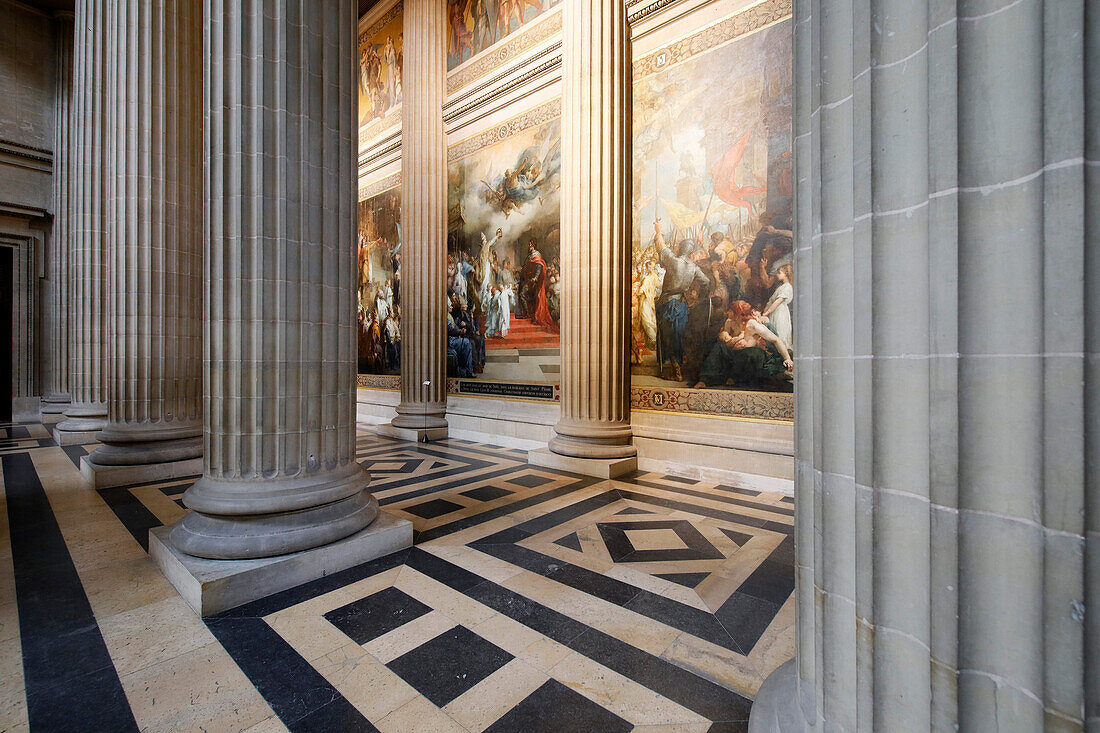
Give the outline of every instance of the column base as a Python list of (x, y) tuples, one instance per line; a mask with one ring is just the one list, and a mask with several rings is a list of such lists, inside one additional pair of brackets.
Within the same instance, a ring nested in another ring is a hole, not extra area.
[(42, 397), (42, 402), (40, 410), (42, 415), (61, 415), (65, 410), (71, 406), (71, 395), (67, 393), (48, 393)]
[(394, 426), (392, 423), (378, 426), (377, 430), (380, 434), (400, 440), (420, 443), (446, 439), (448, 435), (448, 427), (422, 428), (407, 428)]
[(605, 459), (597, 458), (581, 458), (561, 455), (544, 448), (528, 452), (528, 462), (533, 465), (595, 477), (609, 479), (635, 472), (637, 468), (637, 456)]
[(202, 457), (183, 460), (158, 463), (131, 465), (107, 465), (94, 462), (94, 453), (80, 458), (80, 468), (82, 476), (92, 487), (97, 489), (201, 475), (203, 471), (203, 461)]
[(53, 433), (54, 439), (58, 446), (80, 445), (98, 442), (98, 434), (101, 430), (98, 428), (87, 430), (78, 430), (62, 429), (62, 427), (67, 421), (63, 421), (55, 425)]
[(172, 527), (160, 527), (149, 531), (149, 553), (156, 565), (189, 605), (201, 616), (209, 616), (412, 546), (413, 542), (413, 526), (411, 522), (380, 512), (372, 524), (352, 535), (328, 545), (291, 554), (259, 559), (241, 560), (207, 560), (186, 555), (174, 547), (168, 539)]
[(791, 659), (780, 666), (770, 674), (761, 686), (751, 706), (748, 733), (810, 733), (814, 729), (803, 716), (799, 701), (798, 673), (795, 659)]
[(65, 403), (44, 401), (41, 406), (40, 410), (42, 415), (54, 415), (61, 416), (66, 408), (70, 403), (66, 402)]

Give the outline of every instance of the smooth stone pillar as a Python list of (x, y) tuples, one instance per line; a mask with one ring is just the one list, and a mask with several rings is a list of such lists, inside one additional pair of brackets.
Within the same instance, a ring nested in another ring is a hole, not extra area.
[(196, 61), (202, 55), (202, 6), (197, 3), (177, 3), (166, 0), (118, 0), (114, 31), (118, 40), (116, 83), (112, 96), (116, 123), (110, 131), (115, 180), (108, 210), (113, 235), (109, 255), (108, 312), (110, 324), (108, 424), (97, 437), (103, 444), (84, 459), (95, 486), (116, 485), (152, 476), (161, 479), (201, 472), (202, 446), (202, 129), (202, 68)]
[(68, 316), (68, 254), (72, 215), (71, 189), (74, 173), (73, 162), (72, 121), (74, 12), (58, 10), (53, 16), (56, 54), (54, 160), (53, 173), (54, 195), (54, 217), (50, 240), (48, 267), (49, 294), (47, 299), (48, 307), (42, 315), (48, 332), (48, 357), (44, 366), (46, 380), (41, 411), (44, 415), (59, 415), (70, 402), (69, 383), (70, 378)]
[(1091, 730), (1100, 724), (1100, 639), (1094, 610), (1100, 605), (1096, 422), (1095, 366), (1100, 325), (1100, 218), (1100, 13), (1086, 0), (1042, 4), (1039, 0), (822, 2), (797, 0), (795, 7), (795, 276), (800, 317), (796, 317), (796, 657), (767, 678), (754, 703), (749, 730)]
[(231, 0), (205, 0), (207, 86), (205, 91), (207, 220), (204, 241), (206, 297), (205, 366), (205, 443), (203, 477), (185, 493), (184, 502), (192, 511), (170, 531), (170, 545), (185, 555), (222, 560), (272, 557), (316, 548), (360, 532), (377, 516), (378, 504), (367, 490), (370, 476), (356, 461), (355, 405), (356, 363), (356, 3), (352, 0), (271, 0), (247, 5)]
[(553, 465), (555, 456), (567, 459), (570, 469), (586, 472), (585, 461), (596, 475), (621, 474), (637, 466), (629, 415), (629, 290), (631, 143), (630, 109), (632, 105), (630, 35), (624, 3), (614, 0), (569, 0), (563, 7), (562, 216), (561, 416), (548, 449), (535, 460)]
[(62, 445), (94, 441), (96, 432), (107, 426), (107, 323), (106, 310), (107, 202), (111, 180), (111, 158), (106, 153), (112, 121), (107, 96), (113, 84), (111, 36), (114, 2), (106, 0), (77, 0), (74, 43), (73, 103), (71, 113), (72, 177), (70, 234), (68, 254), (68, 325), (71, 404), (64, 409), (65, 419), (55, 427), (55, 439)]
[(447, 156), (442, 107), (445, 95), (447, 26), (446, 4), (438, 0), (405, 0), (403, 10), (404, 16), (402, 134), (402, 264), (401, 279), (402, 341), (401, 400), (387, 432), (407, 440), (446, 438), (446, 314)]

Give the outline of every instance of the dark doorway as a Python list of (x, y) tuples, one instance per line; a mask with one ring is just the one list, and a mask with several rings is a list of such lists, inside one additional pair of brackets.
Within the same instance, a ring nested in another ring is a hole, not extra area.
[(0, 246), (0, 422), (8, 422), (12, 421), (13, 405), (12, 380), (12, 358), (14, 351), (13, 337), (14, 281), (14, 250), (10, 247)]

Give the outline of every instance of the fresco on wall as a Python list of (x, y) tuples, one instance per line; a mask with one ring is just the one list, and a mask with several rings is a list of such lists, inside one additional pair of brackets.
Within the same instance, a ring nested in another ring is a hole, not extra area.
[(448, 44), (448, 70), (453, 69), (460, 64), (485, 50), (545, 12), (559, 4), (561, 0), (448, 0), (449, 39)]
[(384, 118), (400, 104), (402, 96), (402, 53), (403, 45), (402, 4), (397, 3), (359, 37), (359, 62), (358, 73), (360, 126), (367, 125)]
[(401, 362), (401, 197), (399, 188), (394, 188), (359, 202), (358, 263), (359, 280), (358, 289), (358, 370), (360, 374), (399, 374)]
[[(794, 342), (792, 325), (797, 304), (793, 303), (791, 137), (791, 21), (785, 20), (722, 45), (713, 43), (720, 26), (654, 54), (635, 64), (634, 107), (632, 307), (631, 351), (632, 386), (673, 390), (645, 396), (655, 404), (675, 397), (687, 405), (692, 401), (684, 390), (792, 391)], [(703, 54), (696, 51), (704, 41), (715, 46)]]
[[(561, 138), (559, 117), (523, 128), (496, 142), (451, 160), (449, 168), (449, 219), (447, 289), (451, 307), (448, 318), (449, 346), (449, 377), (481, 377), (519, 381), (556, 381), (559, 373), (560, 265), (559, 255)], [(514, 122), (501, 127), (510, 131)]]

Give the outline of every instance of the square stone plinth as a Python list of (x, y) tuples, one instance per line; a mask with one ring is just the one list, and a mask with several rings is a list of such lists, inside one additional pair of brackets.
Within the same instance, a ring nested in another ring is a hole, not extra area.
[(77, 432), (63, 431), (59, 430), (55, 427), (53, 433), (55, 442), (60, 446), (79, 445), (84, 445), (98, 442), (97, 435), (101, 432), (97, 430)]
[(413, 540), (413, 526), (411, 522), (380, 512), (373, 523), (359, 532), (335, 543), (296, 553), (269, 558), (246, 560), (212, 560), (193, 557), (180, 552), (169, 543), (168, 537), (171, 527), (159, 527), (149, 531), (149, 553), (155, 563), (184, 599), (201, 617), (209, 616), (412, 546)]
[(87, 455), (80, 458), (80, 468), (83, 479), (95, 489), (114, 487), (156, 481), (168, 480), (203, 474), (203, 458), (198, 458), (153, 464), (137, 465), (105, 465), (92, 462)]
[(570, 472), (578, 474), (608, 479), (635, 472), (637, 468), (637, 456), (618, 459), (591, 459), (563, 456), (552, 452), (547, 448), (528, 452), (528, 462), (533, 465)]
[(400, 428), (396, 427), (391, 424), (379, 425), (377, 431), (383, 435), (400, 440), (412, 442), (429, 442), (448, 438), (448, 431), (447, 427), (439, 428), (415, 429)]

